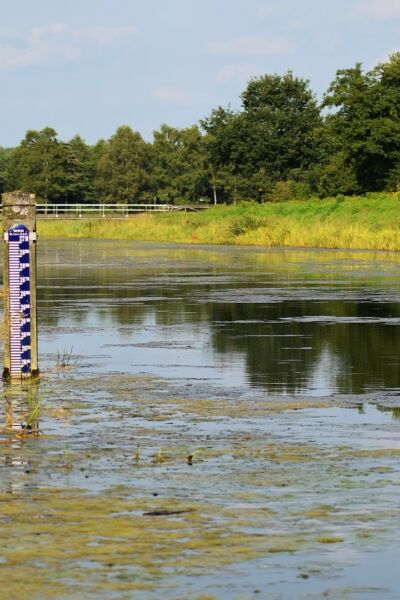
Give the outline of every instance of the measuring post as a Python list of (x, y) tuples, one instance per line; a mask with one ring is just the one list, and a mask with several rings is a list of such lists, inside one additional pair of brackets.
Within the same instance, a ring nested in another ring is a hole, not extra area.
[(36, 211), (35, 194), (18, 191), (2, 194), (3, 229), (4, 233), (3, 272), (5, 328), (4, 366), (3, 375), (3, 380), (21, 380), (39, 376), (37, 344), (36, 278)]

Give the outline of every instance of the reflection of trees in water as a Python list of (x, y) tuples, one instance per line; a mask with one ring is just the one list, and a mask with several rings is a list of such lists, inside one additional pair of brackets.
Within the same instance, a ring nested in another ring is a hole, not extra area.
[(350, 390), (357, 394), (377, 387), (396, 388), (400, 387), (400, 371), (399, 354), (400, 332), (398, 325), (386, 325), (378, 323), (362, 324), (357, 323), (349, 325), (341, 324), (329, 328), (327, 339), (330, 345), (331, 351), (341, 355), (343, 367), (337, 374), (337, 386), (340, 392)]
[(139, 301), (144, 292), (131, 279), (121, 280), (121, 270), (116, 271), (112, 269), (86, 269), (85, 272), (63, 269), (58, 275), (50, 267), (50, 275), (42, 274), (38, 291), (39, 319), (47, 325), (57, 326), (59, 322), (67, 317), (73, 324), (80, 325), (85, 323), (90, 312), (99, 320), (111, 320), (118, 325), (128, 325), (134, 323), (142, 323), (151, 306)]
[[(227, 353), (233, 353), (242, 352), (245, 357), (247, 370), (250, 381), (255, 385), (266, 387), (270, 389), (293, 392), (301, 388), (307, 374), (311, 373), (321, 349), (315, 345), (308, 337), (312, 331), (311, 326), (304, 328), (304, 324), (296, 322), (287, 323), (281, 322), (268, 323), (282, 317), (297, 316), (299, 313), (291, 303), (285, 307), (282, 303), (269, 305), (261, 304), (220, 304), (211, 305), (212, 319), (211, 323), (213, 334), (213, 346), (218, 352)], [(312, 346), (311, 350), (303, 349)]]
[[(212, 331), (212, 346), (217, 353), (244, 355), (249, 379), (254, 384), (275, 391), (294, 392), (309, 386), (323, 360), (327, 361), (325, 367), (329, 372), (329, 361), (336, 366), (335, 372), (327, 373), (339, 391), (361, 393), (369, 388), (386, 387), (398, 387), (400, 383), (400, 367), (398, 357), (400, 342), (400, 330), (398, 326), (376, 322), (323, 322), (319, 317), (326, 316), (357, 319), (400, 317), (400, 307), (397, 303), (361, 302), (351, 300), (302, 300), (271, 303), (197, 302), (192, 295), (196, 292), (207, 298), (208, 292), (222, 291), (226, 286), (203, 283), (197, 286), (191, 277), (196, 271), (190, 271), (187, 283), (180, 277), (181, 271), (169, 271), (166, 278), (166, 269), (118, 268), (104, 265), (100, 268), (64, 267), (50, 266), (41, 270), (39, 294), (40, 318), (46, 325), (57, 326), (59, 319), (66, 317), (78, 325), (86, 322), (89, 311), (93, 311), (99, 320), (110, 321), (119, 326), (139, 325), (149, 318), (157, 325), (166, 326), (207, 323)], [(249, 281), (238, 282), (236, 289), (249, 289)], [(376, 288), (365, 287), (366, 298)], [(257, 286), (256, 276), (250, 284)], [(313, 277), (318, 282), (318, 273)]]
[[(400, 317), (400, 307), (396, 304), (351, 303), (343, 301), (315, 302), (302, 302), (261, 305), (217, 305), (213, 305), (213, 344), (216, 350), (224, 353), (242, 351), (245, 356), (249, 377), (252, 383), (276, 391), (295, 392), (308, 386), (321, 361), (327, 358), (325, 377), (330, 377), (338, 391), (360, 393), (371, 387), (398, 387), (400, 383), (400, 365), (399, 360), (400, 328), (396, 325), (386, 325), (382, 323), (333, 322), (318, 322), (318, 317), (327, 316), (354, 318)], [(223, 327), (215, 325), (216, 320), (231, 323)], [(298, 320), (305, 317), (315, 317), (314, 321)], [(328, 372), (330, 367), (337, 367), (333, 373)], [(265, 322), (250, 323), (254, 320)]]

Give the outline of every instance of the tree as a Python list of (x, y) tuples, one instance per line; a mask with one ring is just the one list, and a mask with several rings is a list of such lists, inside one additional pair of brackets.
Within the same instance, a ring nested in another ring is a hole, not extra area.
[(205, 130), (206, 134), (204, 139), (212, 186), (214, 203), (235, 201), (238, 187), (238, 178), (243, 179), (239, 174), (240, 168), (236, 159), (239, 142), (238, 129), (237, 123), (240, 116), (229, 108), (225, 109), (221, 106), (212, 111), (208, 118), (200, 121), (201, 127)]
[(0, 194), (4, 192), (9, 190), (8, 185), (9, 185), (10, 173), (9, 171), (10, 167), (10, 161), (12, 153), (12, 148), (6, 148), (0, 147)]
[(209, 137), (210, 160), (216, 173), (223, 169), (232, 172), (232, 177), (254, 183), (248, 186), (247, 197), (262, 200), (277, 181), (302, 178), (320, 160), (321, 150), (318, 134), (322, 122), (318, 105), (307, 81), (295, 77), (289, 72), (282, 76), (275, 74), (252, 79), (241, 96), (243, 110), (235, 113), (229, 109), (218, 108), (211, 113), (210, 117), (201, 123)]
[(134, 132), (129, 126), (120, 126), (109, 141), (101, 144), (95, 150), (98, 159), (96, 169), (95, 189), (101, 202), (134, 203), (147, 198), (145, 194), (148, 190), (149, 180), (148, 170), (149, 152), (147, 145), (138, 132)]
[(36, 193), (39, 199), (51, 202), (64, 201), (68, 188), (68, 151), (66, 145), (57, 139), (57, 132), (49, 126), (40, 131), (29, 130), (19, 146), (13, 152), (10, 159), (10, 187)]
[(152, 147), (152, 178), (155, 195), (164, 202), (197, 202), (201, 197), (210, 196), (210, 174), (208, 170), (206, 150), (202, 134), (197, 126), (183, 129), (177, 129), (163, 124), (159, 131), (155, 131)]
[(66, 166), (68, 173), (68, 188), (66, 191), (68, 197), (67, 201), (73, 203), (96, 202), (96, 196), (94, 186), (95, 168), (96, 168), (93, 148), (87, 145), (83, 139), (77, 134), (66, 144), (67, 156), (67, 161)]
[(315, 164), (319, 158), (318, 140), (315, 134), (321, 123), (319, 108), (307, 81), (296, 77), (290, 71), (282, 76), (275, 74), (252, 79), (241, 96), (244, 110), (244, 130), (247, 135), (246, 152), (244, 159), (249, 167), (253, 166), (254, 170), (264, 168), (270, 173), (273, 180), (289, 178), (296, 170), (305, 171)]
[(326, 119), (326, 125), (331, 141), (331, 158), (327, 165), (340, 162), (349, 175), (350, 186), (342, 192), (358, 191), (363, 192), (382, 189), (394, 179), (400, 163), (400, 52), (391, 56), (388, 62), (377, 65), (373, 70), (364, 73), (359, 62), (352, 69), (339, 70), (324, 99), (324, 106), (332, 110)]

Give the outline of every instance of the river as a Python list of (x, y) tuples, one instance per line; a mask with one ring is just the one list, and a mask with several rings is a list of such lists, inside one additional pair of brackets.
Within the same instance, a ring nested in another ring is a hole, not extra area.
[(19, 436), (8, 428), (0, 435), (0, 539), (0, 581), (10, 598), (136, 598), (244, 600), (248, 598), (397, 598), (400, 580), (396, 565), (399, 557), (400, 355), (400, 255), (393, 253), (266, 249), (152, 244), (123, 241), (55, 240), (38, 243), (38, 312), (41, 379), (37, 386), (3, 388), (4, 418), (9, 427), (29, 418), (41, 435)]

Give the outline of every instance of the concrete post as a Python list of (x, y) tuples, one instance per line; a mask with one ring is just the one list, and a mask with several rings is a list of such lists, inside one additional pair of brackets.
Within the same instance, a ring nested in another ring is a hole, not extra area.
[(36, 276), (36, 213), (35, 194), (17, 191), (3, 194), (3, 228), (4, 234), (3, 273), (4, 295), (5, 336), (3, 380), (20, 380), (39, 376), (37, 342)]

